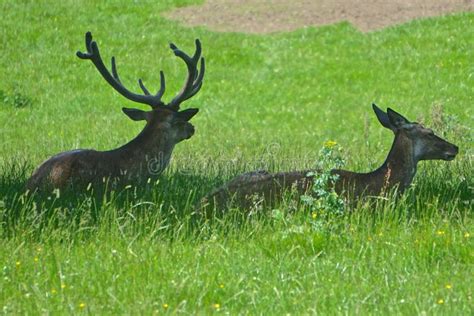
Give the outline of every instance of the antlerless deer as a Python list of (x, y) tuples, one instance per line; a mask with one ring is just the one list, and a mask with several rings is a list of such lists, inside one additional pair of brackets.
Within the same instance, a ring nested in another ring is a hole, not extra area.
[[(112, 56), (112, 74), (105, 66), (100, 55), (97, 43), (93, 41), (91, 33), (87, 32), (85, 36), (86, 53), (77, 52), (77, 56), (82, 59), (90, 59), (104, 79), (118, 92), (131, 101), (151, 106), (151, 111), (144, 111), (136, 109), (122, 108), (123, 112), (134, 121), (145, 120), (146, 124), (143, 130), (130, 142), (116, 149), (105, 151), (99, 151), (87, 149), (80, 149), (60, 153), (43, 162), (34, 172), (27, 184), (28, 190), (62, 188), (73, 185), (87, 185), (91, 183), (95, 183), (107, 178), (114, 179), (129, 179), (146, 178), (158, 174), (166, 168), (169, 163), (172, 151), (175, 145), (185, 139), (189, 139), (194, 133), (194, 126), (188, 122), (199, 110), (194, 108), (178, 111), (182, 102), (194, 96), (201, 88), (205, 70), (204, 58), (201, 58), (201, 43), (196, 39), (196, 49), (193, 57), (189, 56), (172, 44), (170, 46), (176, 56), (182, 59), (187, 65), (188, 75), (182, 90), (166, 105), (161, 99), (165, 91), (165, 82), (164, 73), (160, 71), (161, 86), (157, 93), (153, 95), (149, 92), (140, 78), (138, 82), (144, 94), (137, 94), (130, 91), (122, 84), (116, 69), (115, 58)], [(196, 67), (200, 61), (200, 72)]]
[[(381, 125), (391, 130), (395, 135), (393, 143), (385, 162), (377, 169), (368, 173), (359, 173), (343, 170), (332, 170), (331, 173), (339, 176), (335, 189), (337, 193), (348, 192), (353, 199), (365, 195), (377, 195), (396, 186), (401, 193), (410, 185), (416, 173), (417, 163), (422, 160), (434, 160), (438, 159), (450, 161), (454, 159), (458, 152), (458, 147), (436, 136), (431, 129), (426, 128), (418, 123), (409, 121), (401, 115), (389, 108), (386, 113), (373, 104), (373, 109)], [(201, 208), (211, 205), (217, 208), (225, 208), (231, 201), (233, 206), (249, 207), (252, 203), (252, 198), (256, 195), (263, 197), (266, 202), (271, 202), (281, 197), (284, 192), (293, 188), (300, 194), (308, 190), (313, 182), (313, 176), (307, 175), (311, 172), (318, 173), (317, 169), (300, 171), (272, 173), (261, 171), (246, 173), (238, 176), (222, 186), (209, 193), (201, 202)]]

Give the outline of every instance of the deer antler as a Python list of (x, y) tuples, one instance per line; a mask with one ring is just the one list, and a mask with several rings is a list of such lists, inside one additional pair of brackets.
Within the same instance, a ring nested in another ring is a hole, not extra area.
[[(174, 54), (182, 59), (186, 63), (188, 70), (188, 76), (182, 89), (173, 99), (168, 105), (173, 109), (178, 110), (181, 103), (195, 95), (199, 91), (202, 86), (202, 81), (204, 76), (205, 70), (205, 62), (204, 58), (201, 58), (201, 43), (197, 38), (195, 42), (196, 48), (193, 58), (189, 56), (179, 49), (172, 42), (169, 47), (173, 50)], [(201, 60), (200, 64), (200, 71), (198, 71), (197, 66), (198, 61)]]
[[(166, 107), (161, 99), (165, 91), (165, 80), (164, 73), (160, 70), (160, 89), (155, 95), (151, 95), (147, 88), (144, 85), (141, 79), (137, 80), (144, 94), (137, 94), (129, 90), (122, 84), (116, 68), (115, 57), (111, 57), (112, 73), (106, 67), (102, 60), (97, 43), (93, 41), (91, 32), (85, 33), (85, 41), (87, 52), (85, 53), (78, 51), (76, 54), (79, 58), (91, 60), (104, 79), (118, 92), (128, 99), (132, 101), (149, 105), (153, 108), (162, 107)], [(196, 39), (196, 51), (192, 58), (177, 48), (174, 44), (169, 44), (175, 55), (183, 59), (187, 66), (188, 70), (188, 76), (184, 86), (180, 92), (173, 99), (173, 100), (166, 106), (175, 111), (179, 110), (180, 103), (192, 97), (200, 90), (205, 70), (205, 65), (204, 58), (201, 58), (201, 43)], [(199, 72), (197, 68), (197, 62), (201, 59), (201, 71)]]
[(144, 85), (141, 79), (138, 80), (140, 86), (144, 93), (144, 95), (137, 94), (130, 91), (121, 83), (116, 67), (115, 59), (113, 56), (111, 60), (112, 68), (112, 75), (102, 61), (97, 43), (93, 41), (91, 32), (87, 32), (85, 36), (85, 41), (87, 52), (83, 53), (79, 51), (76, 54), (79, 58), (91, 60), (102, 76), (114, 89), (125, 97), (135, 102), (141, 103), (149, 105), (153, 108), (161, 106), (165, 104), (160, 100), (165, 90), (165, 83), (163, 71), (160, 71), (161, 86), (160, 89), (156, 95), (151, 95)]

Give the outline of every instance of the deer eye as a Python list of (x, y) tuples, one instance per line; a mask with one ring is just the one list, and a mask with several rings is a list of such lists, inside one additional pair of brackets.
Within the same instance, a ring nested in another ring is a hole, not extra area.
[(186, 121), (182, 120), (176, 120), (172, 122), (172, 125), (179, 126), (185, 125)]

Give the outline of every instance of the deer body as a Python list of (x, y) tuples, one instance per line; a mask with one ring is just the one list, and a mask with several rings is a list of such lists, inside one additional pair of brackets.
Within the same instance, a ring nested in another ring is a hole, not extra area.
[[(73, 185), (86, 185), (103, 181), (104, 179), (121, 180), (129, 180), (152, 177), (158, 175), (168, 166), (174, 146), (178, 143), (191, 137), (194, 133), (194, 126), (188, 122), (198, 111), (198, 109), (189, 109), (178, 112), (180, 103), (196, 94), (201, 87), (204, 73), (204, 59), (200, 58), (201, 50), (200, 43), (196, 39), (196, 51), (193, 57), (189, 57), (174, 45), (170, 45), (176, 55), (185, 61), (188, 68), (188, 76), (185, 85), (179, 94), (167, 105), (160, 101), (165, 89), (164, 75), (160, 71), (161, 81), (161, 88), (155, 95), (151, 95), (139, 79), (139, 84), (145, 95), (136, 94), (126, 89), (122, 84), (116, 70), (115, 60), (112, 56), (112, 75), (107, 69), (103, 63), (96, 43), (92, 41), (91, 33), (86, 33), (86, 43), (87, 53), (76, 53), (80, 58), (91, 60), (108, 83), (121, 94), (133, 101), (146, 104), (152, 107), (152, 111), (144, 111), (136, 109), (122, 108), (123, 112), (133, 120), (137, 121), (142, 120), (146, 121), (146, 125), (139, 135), (128, 143), (118, 148), (107, 151), (100, 151), (85, 149), (72, 150), (55, 155), (44, 162), (36, 169), (27, 183), (28, 190), (48, 190), (54, 188), (63, 188)], [(196, 66), (201, 59), (201, 70), (199, 73)]]
[[(410, 185), (416, 173), (417, 163), (422, 160), (440, 159), (445, 160), (452, 160), (458, 152), (458, 147), (434, 135), (432, 131), (417, 123), (412, 123), (399, 114), (389, 108), (386, 114), (374, 104), (373, 108), (381, 124), (394, 132), (395, 136), (392, 146), (384, 163), (377, 169), (368, 173), (360, 173), (336, 169), (330, 171), (339, 176), (335, 186), (336, 193), (346, 193), (353, 198), (358, 198), (364, 195), (378, 195), (397, 186), (401, 193)], [(276, 199), (280, 199), (285, 192), (291, 190), (303, 195), (312, 185), (313, 181), (311, 174), (317, 174), (319, 170), (306, 170), (298, 171), (271, 173), (264, 171), (251, 172), (238, 176), (222, 186), (210, 192), (201, 202), (201, 208), (211, 205), (220, 208), (226, 207), (231, 201), (234, 206), (247, 207), (252, 203), (251, 198), (256, 195), (261, 197), (265, 201), (270, 203)]]
[[(29, 189), (42, 188), (62, 188), (75, 184), (85, 184), (99, 182), (106, 178), (113, 180), (137, 180), (144, 176), (153, 177), (159, 174), (168, 166), (175, 143), (175, 141), (170, 141), (175, 135), (170, 135), (165, 126), (157, 125), (157, 130), (153, 131), (150, 124), (133, 140), (119, 148), (107, 151), (100, 151), (85, 149), (74, 150), (60, 153), (43, 162), (33, 174), (27, 184)], [(191, 137), (195, 131), (190, 124), (186, 131), (188, 135), (182, 135), (182, 139)], [(151, 137), (154, 133), (158, 137)]]
[(284, 193), (290, 190), (296, 190), (299, 194), (303, 194), (312, 185), (312, 177), (307, 175), (313, 170), (272, 173), (263, 170), (245, 173), (234, 178), (224, 185), (213, 190), (209, 193), (201, 200), (199, 208), (206, 208), (211, 205), (217, 208), (224, 208), (231, 204), (240, 207), (247, 208), (254, 204), (254, 197), (270, 203), (281, 198)]

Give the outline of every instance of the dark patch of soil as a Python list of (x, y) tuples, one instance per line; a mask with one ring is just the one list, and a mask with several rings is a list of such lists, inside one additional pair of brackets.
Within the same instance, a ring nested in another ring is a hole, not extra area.
[(317, 26), (337, 23), (343, 21), (348, 21), (364, 32), (380, 29), (391, 25), (404, 23), (413, 19), (436, 16), (456, 12), (474, 10), (474, 0), (321, 0), (305, 0), (301, 1), (277, 0), (207, 0), (204, 5), (183, 7), (164, 14), (168, 18), (180, 21), (188, 26), (205, 26), (211, 30), (225, 32), (268, 33), (290, 31), (307, 26)]

